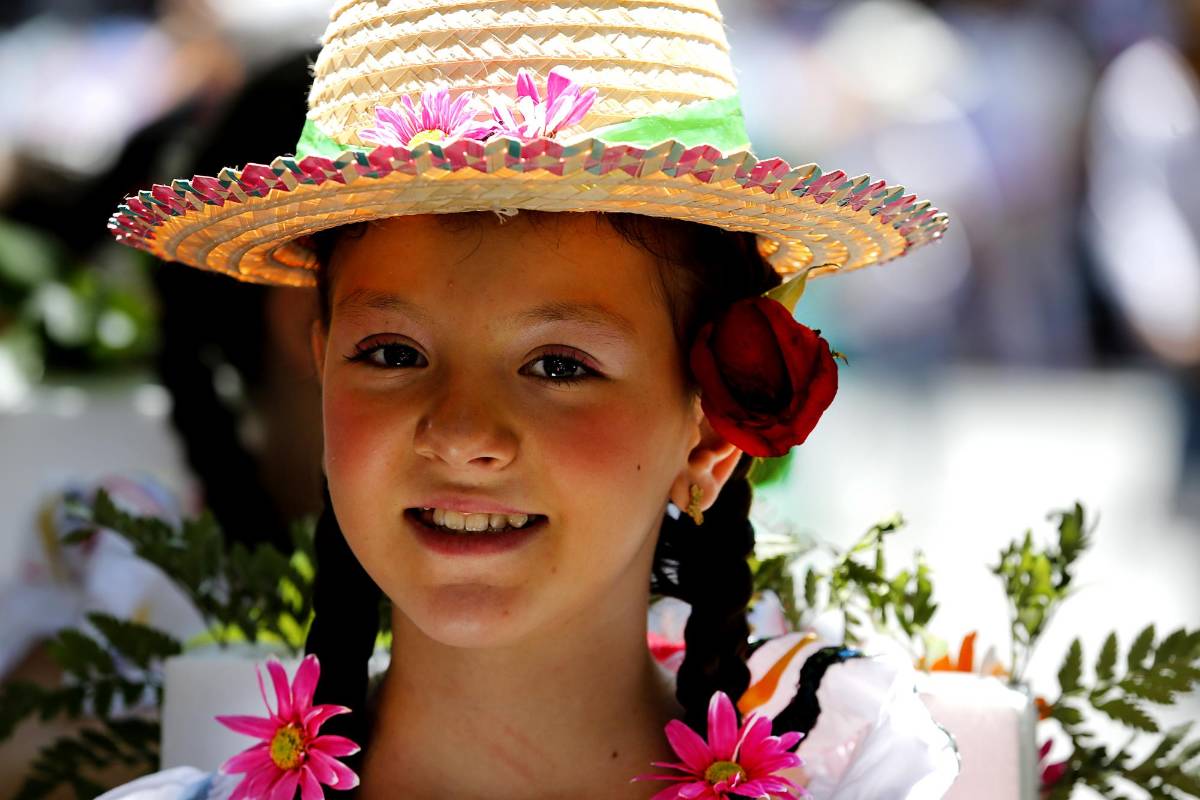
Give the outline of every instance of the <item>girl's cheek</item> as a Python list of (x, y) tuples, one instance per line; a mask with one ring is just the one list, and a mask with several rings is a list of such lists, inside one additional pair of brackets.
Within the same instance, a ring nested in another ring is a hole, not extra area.
[(593, 485), (601, 475), (622, 475), (644, 448), (649, 447), (646, 410), (628, 402), (612, 402), (566, 410), (559, 414), (542, 414), (541, 422), (530, 428), (540, 441), (539, 449), (547, 455), (547, 463), (567, 474), (588, 474)]
[(395, 408), (390, 409), (375, 398), (344, 389), (328, 390), (323, 404), (326, 460), (330, 471), (358, 471), (369, 469), (372, 458), (382, 456), (387, 449), (383, 447), (390, 433), (394, 436), (396, 429)]

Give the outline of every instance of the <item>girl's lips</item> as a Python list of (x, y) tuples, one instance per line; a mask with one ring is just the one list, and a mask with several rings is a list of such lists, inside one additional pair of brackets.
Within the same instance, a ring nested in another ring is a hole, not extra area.
[(549, 521), (543, 516), (538, 516), (521, 528), (498, 533), (494, 532), (476, 532), (448, 533), (426, 523), (421, 518), (419, 509), (407, 509), (404, 513), (418, 541), (434, 552), (450, 556), (473, 556), (497, 554), (515, 550), (535, 538)]

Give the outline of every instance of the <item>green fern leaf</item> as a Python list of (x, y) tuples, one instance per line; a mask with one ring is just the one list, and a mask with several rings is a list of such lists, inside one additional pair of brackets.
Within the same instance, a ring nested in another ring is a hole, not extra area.
[(1082, 669), (1082, 646), (1080, 641), (1077, 637), (1069, 647), (1068, 653), (1058, 673), (1058, 680), (1061, 690), (1064, 695), (1076, 693), (1081, 689), (1080, 680)]
[(1096, 709), (1113, 719), (1135, 729), (1151, 733), (1155, 733), (1159, 731), (1158, 725), (1142, 708), (1132, 701), (1127, 699), (1118, 697), (1109, 700), (1094, 704)]
[(1095, 666), (1097, 677), (1107, 682), (1113, 678), (1118, 649), (1117, 633), (1111, 632), (1105, 641)]
[(175, 638), (154, 628), (133, 621), (123, 620), (101, 612), (88, 613), (88, 619), (104, 636), (113, 647), (141, 669), (149, 669), (152, 662), (182, 653), (182, 644)]
[(1155, 637), (1155, 626), (1151, 624), (1141, 631), (1135, 639), (1127, 655), (1127, 670), (1133, 672), (1142, 669), (1143, 665), (1153, 646)]
[(1074, 727), (1082, 724), (1084, 720), (1082, 713), (1075, 707), (1060, 702), (1055, 704), (1051, 712), (1051, 717), (1059, 722), (1066, 727)]

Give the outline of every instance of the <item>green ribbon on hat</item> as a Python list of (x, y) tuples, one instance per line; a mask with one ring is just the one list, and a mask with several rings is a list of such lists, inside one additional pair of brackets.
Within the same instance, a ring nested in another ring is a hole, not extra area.
[[(672, 139), (686, 146), (709, 145), (727, 153), (750, 149), (750, 144), (744, 121), (739, 95), (735, 94), (726, 98), (692, 103), (666, 114), (646, 116), (604, 127), (582, 134), (579, 139), (595, 138), (609, 144), (625, 144), (647, 147)], [(312, 155), (334, 158), (346, 151), (369, 151), (374, 148), (338, 142), (320, 131), (312, 119), (307, 119), (295, 151), (297, 159)]]
[(727, 153), (750, 149), (750, 145), (738, 93), (728, 97), (692, 103), (666, 114), (645, 116), (591, 131), (586, 136), (599, 139), (607, 143), (652, 146), (672, 139), (688, 147), (707, 144)]

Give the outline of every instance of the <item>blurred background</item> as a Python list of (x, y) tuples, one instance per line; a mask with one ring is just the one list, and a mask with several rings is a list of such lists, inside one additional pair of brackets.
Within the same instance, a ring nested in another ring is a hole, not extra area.
[[(797, 313), (849, 357), (838, 400), (798, 454), (786, 483), (766, 494), (800, 532), (832, 545), (847, 545), (875, 522), (899, 510), (909, 525), (894, 541), (899, 559), (920, 549), (933, 569), (941, 608), (934, 631), (952, 642), (977, 629), (982, 642), (1007, 653), (1007, 620), (1001, 586), (988, 570), (1005, 544), (1028, 528), (1048, 540), (1047, 512), (1081, 501), (1099, 521), (1095, 546), (1079, 569), (1079, 595), (1055, 620), (1029, 670), (1034, 688), (1050, 688), (1066, 643), (1078, 634), (1091, 654), (1111, 629), (1126, 643), (1150, 620), (1165, 630), (1200, 622), (1200, 284), (1200, 0), (727, 0), (723, 4), (755, 153), (898, 182), (951, 215), (947, 237), (889, 266), (813, 282)], [(56, 678), (38, 642), (92, 606), (187, 628), (195, 619), (48, 551), (45, 499), (69, 486), (118, 485), (160, 511), (175, 498), (180, 514), (208, 506), (236, 540), (285, 544), (287, 521), (318, 509), (319, 395), (308, 362), (306, 333), (313, 298), (298, 290), (254, 287), (148, 258), (111, 242), (104, 224), (122, 197), (153, 184), (291, 153), (302, 124), (311, 65), (329, 0), (10, 0), (0, 6), (0, 629), (0, 674)], [(7, 796), (40, 734), (0, 748), (0, 796)]]

